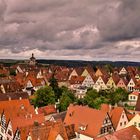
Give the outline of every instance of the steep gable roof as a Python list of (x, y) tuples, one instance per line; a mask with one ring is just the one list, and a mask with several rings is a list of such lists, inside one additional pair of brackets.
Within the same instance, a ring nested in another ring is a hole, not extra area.
[(124, 108), (120, 107), (116, 107), (112, 109), (110, 113), (110, 115), (114, 128), (116, 129), (119, 122), (121, 116), (123, 112), (124, 110), (125, 112)]
[(30, 137), (34, 140), (40, 139), (41, 140), (56, 140), (56, 138), (59, 134), (64, 140), (68, 140), (68, 138), (66, 130), (62, 122), (60, 121), (56, 121), (58, 122), (48, 122), (41, 124), (36, 124), (29, 126), (25, 127), (21, 127), (20, 129), (21, 135), (21, 139), (23, 139), (23, 140), (27, 138), (27, 136), (32, 136)]
[[(68, 108), (68, 110), (65, 118), (64, 123), (68, 125), (73, 124), (75, 125), (75, 131), (86, 135), (92, 137), (96, 137), (99, 133), (100, 135), (100, 130), (102, 126), (104, 120), (107, 114), (107, 113), (103, 111), (90, 108), (86, 106), (82, 106), (74, 105), (71, 104)], [(87, 128), (83, 131), (79, 129), (82, 125), (83, 126)]]
[(38, 108), (38, 113), (40, 114), (44, 113), (42, 114), (47, 115), (52, 114), (57, 112), (56, 107), (55, 109), (55, 105), (49, 105), (47, 106), (46, 106)]
[(126, 87), (128, 84), (128, 83), (127, 79), (121, 78), (120, 78), (117, 84), (118, 85), (119, 83), (123, 83)]
[(20, 127), (27, 126), (34, 124), (34, 121), (39, 121), (37, 122), (41, 123), (45, 121), (45, 118), (43, 114), (36, 115), (35, 112), (34, 107), (30, 105), (29, 100), (27, 99), (24, 99), (20, 100), (16, 100), (4, 101), (0, 101), (0, 113), (1, 115), (4, 111), (5, 118), (6, 116), (6, 121), (10, 120), (10, 122), (12, 122), (13, 133), (14, 132)]
[(14, 100), (21, 99), (28, 99), (29, 97), (28, 93), (26, 92), (9, 92), (11, 93), (7, 92), (9, 93), (0, 93), (0, 101)]
[(83, 80), (84, 82), (85, 77), (81, 76), (72, 76), (70, 80), (69, 79), (70, 84), (82, 84)]

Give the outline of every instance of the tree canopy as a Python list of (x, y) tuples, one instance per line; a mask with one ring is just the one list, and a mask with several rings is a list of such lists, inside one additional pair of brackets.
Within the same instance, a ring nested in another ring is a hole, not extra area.
[(54, 92), (52, 88), (48, 86), (44, 86), (46, 87), (43, 87), (36, 91), (35, 95), (35, 99), (34, 97), (33, 102), (34, 106), (39, 107), (45, 106), (51, 104), (55, 104), (55, 96)]
[(52, 87), (53, 90), (55, 95), (55, 100), (58, 101), (56, 100), (60, 99), (60, 97), (62, 94), (61, 88), (59, 88), (57, 79), (56, 79), (54, 75), (56, 74), (53, 74), (50, 80), (49, 79), (50, 85), (48, 86)]
[(93, 89), (89, 89), (86, 94), (83, 100), (78, 100), (78, 104), (82, 104), (87, 105), (90, 107), (94, 108), (99, 109), (101, 104), (105, 103), (113, 105), (118, 104), (120, 102), (126, 101), (128, 98), (128, 93), (125, 89), (119, 88), (115, 89), (114, 91), (114, 89), (106, 90), (102, 90), (98, 92), (97, 91)]
[(68, 109), (66, 108), (71, 104), (69, 103), (74, 103), (76, 99), (74, 93), (72, 93), (72, 91), (65, 87), (60, 88), (62, 89), (62, 95), (60, 99), (59, 109), (60, 111), (64, 111)]

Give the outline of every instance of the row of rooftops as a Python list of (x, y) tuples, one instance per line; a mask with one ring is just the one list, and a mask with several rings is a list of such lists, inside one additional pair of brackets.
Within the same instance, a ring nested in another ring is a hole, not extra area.
[[(120, 121), (122, 117), (122, 114), (126, 114), (127, 120), (130, 121), (134, 116), (133, 114), (121, 107), (112, 107), (108, 105), (103, 104), (100, 110), (93, 109), (86, 106), (70, 105), (67, 111), (67, 113), (64, 122), (66, 124), (74, 124), (75, 126), (75, 131), (80, 134), (85, 135), (94, 139), (101, 140), (133, 140), (133, 139), (135, 135), (136, 140), (139, 140), (140, 138), (140, 132), (135, 126), (131, 126), (123, 129), (117, 130), (119, 131), (109, 133), (104, 136), (100, 136), (100, 132), (103, 125), (104, 120), (106, 120), (106, 116), (109, 115), (109, 117), (113, 125), (115, 131), (117, 128), (118, 124), (120, 124)], [(79, 128), (83, 127), (82, 128), (82, 129)]]
[[(78, 84), (82, 84), (85, 79), (87, 75), (85, 75), (83, 74), (85, 70), (86, 70), (93, 80), (94, 82), (95, 83), (98, 79), (100, 76), (106, 85), (108, 81), (111, 77), (112, 78), (116, 85), (120, 82), (123, 82), (126, 87), (132, 78), (133, 82), (134, 80), (135, 85), (134, 89), (139, 90), (140, 90), (140, 73), (137, 67), (132, 67), (114, 68), (113, 70), (114, 74), (110, 74), (105, 68), (97, 68), (96, 72), (91, 66), (84, 67), (70, 68), (69, 68), (62, 66), (57, 66), (51, 65), (47, 67), (31, 67), (31, 69), (25, 69), (27, 68), (23, 65), (20, 65), (18, 64), (14, 66), (11, 66), (12, 70), (13, 68), (15, 69), (17, 73), (16, 76), (13, 76), (9, 75), (6, 77), (1, 77), (0, 80), (0, 84), (1, 88), (0, 92), (3, 93), (11, 92), (15, 92), (24, 91), (22, 90), (30, 87), (27, 87), (28, 82), (31, 82), (31, 89), (34, 87), (40, 87), (49, 84), (49, 80), (52, 76), (54, 71), (55, 73), (55, 77), (58, 81), (60, 83), (62, 82), (69, 86), (69, 85)], [(124, 71), (126, 72), (125, 76), (124, 74), (120, 74), (120, 71)], [(77, 74), (72, 74), (75, 72)], [(4, 66), (3, 69), (6, 69)]]
[[(45, 115), (49, 115), (51, 113), (56, 113), (56, 111), (54, 107), (52, 105), (40, 108), (38, 108), (38, 113), (36, 113), (34, 108), (30, 103), (28, 99), (24, 99), (20, 100), (2, 101), (0, 101), (0, 109), (1, 123), (1, 127), (6, 129), (4, 130), (7, 131), (11, 128), (13, 129), (11, 130), (14, 135), (14, 136), (13, 140), (15, 137), (17, 132), (19, 131), (20, 134), (19, 137), (20, 140), (26, 140), (28, 136), (32, 138), (32, 140), (42, 139), (41, 140), (49, 139), (47, 140), (55, 140), (58, 135), (60, 135), (64, 140), (68, 140), (70, 138), (75, 137), (74, 126), (72, 125), (68, 125), (64, 126), (61, 120), (51, 121), (46, 121), (45, 119)], [(8, 125), (12, 124), (11, 127)]]
[[(103, 122), (108, 119), (112, 121), (110, 121), (110, 125), (114, 128), (113, 130), (115, 131), (121, 117), (123, 111), (126, 115), (128, 120), (130, 121), (134, 116), (134, 114), (128, 113), (130, 112), (121, 107), (113, 107), (109, 105), (104, 104), (102, 105), (100, 110), (93, 109), (86, 106), (73, 105), (71, 104), (68, 108), (67, 112), (57, 113), (55, 107), (56, 106), (51, 105), (44, 107), (38, 108), (37, 110), (37, 114), (33, 106), (31, 106), (29, 100), (25, 99), (21, 99), (23, 100), (0, 101), (0, 110), (1, 118), (5, 116), (6, 121), (6, 125), (7, 129), (10, 122), (11, 122), (12, 126), (12, 130), (14, 134), (19, 130), (20, 132), (21, 140), (26, 140), (27, 136), (29, 137), (31, 136), (33, 140), (35, 140), (39, 138), (43, 140), (47, 139), (50, 140), (55, 140), (59, 133), (63, 138), (65, 140), (71, 139), (76, 137), (75, 132), (91, 137), (98, 140), (110, 140), (109, 137), (113, 138), (117, 137), (116, 138), (111, 140), (123, 140), (123, 136), (122, 138), (123, 132), (125, 138), (128, 138), (124, 140), (132, 140), (129, 138), (134, 136), (132, 135), (136, 135), (137, 138), (140, 138), (140, 133), (134, 126), (123, 129), (116, 132), (112, 132), (111, 134), (108, 134), (98, 139), (100, 131), (103, 125)], [(55, 115), (52, 115), (54, 119), (50, 119), (50, 121), (45, 121), (45, 116), (52, 114), (52, 113)], [(129, 134), (126, 132), (129, 131)]]

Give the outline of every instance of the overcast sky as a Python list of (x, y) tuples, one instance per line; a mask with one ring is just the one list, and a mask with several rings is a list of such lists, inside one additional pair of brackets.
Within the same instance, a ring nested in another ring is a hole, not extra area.
[(0, 58), (20, 58), (22, 59), (30, 57), (32, 52), (35, 53), (36, 58), (55, 59), (95, 60), (121, 60), (140, 61), (140, 0), (0, 0)]

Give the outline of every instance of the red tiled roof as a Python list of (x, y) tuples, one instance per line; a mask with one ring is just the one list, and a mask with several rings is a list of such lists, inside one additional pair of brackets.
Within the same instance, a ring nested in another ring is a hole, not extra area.
[[(105, 118), (107, 114), (106, 112), (100, 110), (96, 110), (88, 107), (86, 106), (70, 105), (68, 108), (66, 116), (64, 122), (67, 126), (68, 125), (74, 124), (75, 126), (75, 131), (86, 135), (92, 137), (92, 138), (97, 136), (100, 132), (101, 127)], [(80, 130), (79, 127), (82, 126), (86, 127), (85, 131)]]
[(66, 130), (62, 122), (60, 121), (56, 121), (58, 122), (47, 122), (42, 124), (38, 124), (20, 128), (21, 136), (21, 140), (25, 140), (29, 134), (31, 136), (32, 140), (37, 140), (39, 138), (41, 140), (56, 140), (56, 138), (60, 133), (60, 135), (64, 140), (68, 140), (68, 138)]
[(121, 115), (124, 110), (122, 107), (115, 107), (115, 109), (114, 107), (110, 113), (110, 115), (114, 128), (116, 129), (120, 119)]
[(43, 114), (36, 115), (34, 109), (34, 107), (30, 105), (29, 100), (27, 99), (23, 99), (21, 100), (16, 100), (4, 101), (0, 101), (0, 114), (2, 114), (3, 110), (6, 117), (6, 121), (8, 121), (10, 119), (12, 123), (12, 127), (14, 132), (16, 131), (17, 127), (19, 127), (31, 125), (35, 122), (33, 121), (39, 121), (37, 122), (41, 123), (45, 121), (45, 118)]
[(47, 115), (52, 114), (57, 112), (56, 107), (55, 109), (55, 105), (49, 105), (47, 106), (46, 106), (38, 108), (38, 113), (40, 114), (44, 113), (42, 114)]
[(140, 92), (136, 91), (133, 91), (133, 92), (129, 94), (134, 95), (138, 96), (140, 93)]
[(112, 78), (116, 85), (118, 83), (120, 79), (119, 75), (114, 74), (113, 73)]
[(55, 75), (55, 77), (58, 81), (59, 82), (68, 81), (69, 75), (70, 74), (66, 71), (67, 72), (64, 71), (62, 72), (60, 72)]
[(83, 80), (84, 82), (85, 77), (81, 76), (72, 76), (69, 82), (71, 83), (69, 84), (82, 84)]
[(140, 132), (135, 126), (132, 126), (125, 128), (115, 132), (112, 134), (107, 135), (96, 139), (94, 140), (140, 140)]

